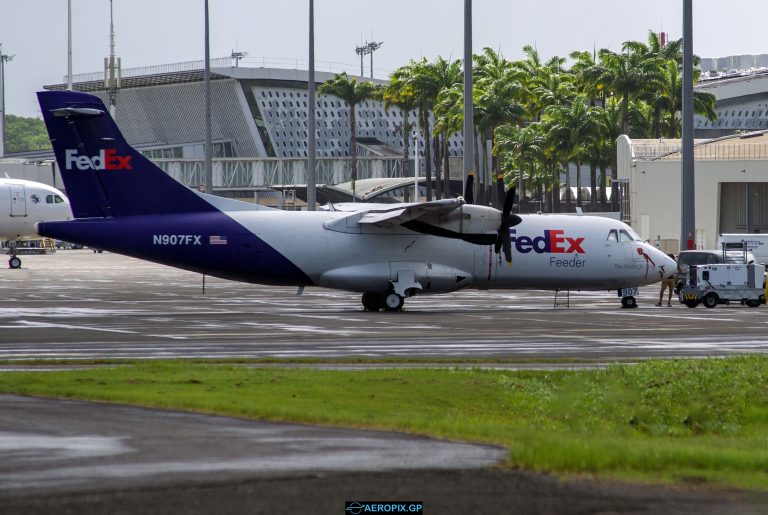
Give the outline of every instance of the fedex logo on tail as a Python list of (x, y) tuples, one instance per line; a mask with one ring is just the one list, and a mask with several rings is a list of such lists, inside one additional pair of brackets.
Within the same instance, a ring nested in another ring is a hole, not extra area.
[(559, 254), (577, 253), (582, 254), (586, 254), (581, 246), (585, 238), (583, 237), (568, 237), (564, 235), (564, 231), (559, 229), (545, 230), (543, 235), (534, 237), (526, 236), (516, 236), (516, 229), (510, 229), (511, 242), (519, 253), (526, 254), (532, 251), (538, 254), (548, 253)]
[(116, 149), (102, 149), (97, 156), (90, 157), (78, 154), (77, 150), (67, 149), (65, 152), (65, 169), (70, 170), (76, 169), (81, 170), (133, 170), (130, 161), (133, 156), (124, 156), (118, 155)]

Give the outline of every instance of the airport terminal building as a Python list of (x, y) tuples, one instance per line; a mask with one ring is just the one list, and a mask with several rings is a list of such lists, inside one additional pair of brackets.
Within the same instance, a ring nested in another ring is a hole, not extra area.
[[(212, 135), (216, 157), (261, 158), (307, 158), (308, 74), (307, 70), (252, 67), (233, 67), (229, 58), (213, 60), (211, 69)], [(204, 73), (202, 61), (125, 70), (116, 98), (116, 123), (131, 144), (151, 157), (184, 158), (202, 158), (204, 142)], [(366, 100), (357, 105), (357, 133), (360, 155), (401, 157), (403, 149), (403, 113), (397, 108), (385, 109), (380, 101)], [(345, 157), (349, 155), (350, 131), (348, 121), (349, 109), (345, 102), (334, 96), (316, 95), (317, 157)], [(75, 76), (74, 89), (89, 92), (100, 97), (108, 104), (109, 98), (104, 86), (103, 73)], [(461, 155), (462, 139), (456, 136), (450, 140), (450, 155)], [(335, 73), (315, 72), (317, 85), (332, 78)], [(44, 86), (47, 89), (65, 89), (65, 84)], [(410, 123), (416, 121), (416, 112), (410, 114)], [(385, 81), (358, 77), (380, 83)]]

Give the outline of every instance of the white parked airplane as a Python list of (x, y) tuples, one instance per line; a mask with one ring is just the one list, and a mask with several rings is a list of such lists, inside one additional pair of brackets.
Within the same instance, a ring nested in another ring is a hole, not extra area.
[(8, 241), (10, 255), (9, 264), (10, 268), (17, 268), (21, 267), (21, 259), (15, 254), (16, 241), (39, 237), (35, 229), (38, 222), (71, 220), (72, 216), (69, 201), (59, 190), (42, 183), (18, 179), (0, 178), (0, 241)]
[(408, 204), (360, 204), (338, 206), (318, 212), (286, 212), (196, 192), (184, 187), (127, 144), (99, 97), (72, 91), (38, 92), (42, 112), (71, 202), (75, 221), (38, 223), (39, 234), (223, 278), (263, 284), (330, 287), (362, 293), (362, 303), (367, 310), (401, 310), (404, 299), (412, 295), (445, 293), (466, 288), (487, 289), (618, 290), (624, 307), (635, 307), (636, 287), (654, 283), (676, 271), (675, 262), (654, 247), (642, 241), (625, 223), (605, 218), (585, 216), (511, 214), (513, 193), (507, 193), (503, 211), (468, 203), (460, 198)]

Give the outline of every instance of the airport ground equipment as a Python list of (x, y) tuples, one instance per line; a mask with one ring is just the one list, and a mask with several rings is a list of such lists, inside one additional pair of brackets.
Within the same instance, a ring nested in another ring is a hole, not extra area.
[(718, 246), (728, 251), (736, 250), (740, 251), (745, 250), (752, 253), (758, 262), (765, 265), (768, 264), (768, 234), (747, 234), (725, 233), (718, 236)]
[(732, 302), (739, 302), (750, 307), (758, 307), (765, 302), (765, 267), (758, 264), (714, 264), (710, 265), (692, 265), (689, 269), (687, 280), (679, 292), (680, 302), (693, 309), (701, 303), (708, 308), (713, 308), (720, 304), (728, 304)]

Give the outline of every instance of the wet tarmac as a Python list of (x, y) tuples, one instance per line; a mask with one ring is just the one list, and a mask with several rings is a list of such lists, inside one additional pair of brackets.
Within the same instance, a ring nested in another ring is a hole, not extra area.
[(272, 423), (106, 404), (0, 395), (0, 492), (16, 492), (85, 491), (172, 484), (187, 481), (235, 480), (253, 477), (271, 477), (329, 472), (374, 472), (425, 469), (469, 469), (491, 466), (505, 459), (506, 453), (500, 448), (428, 439), (403, 434)]
[(690, 309), (677, 303), (670, 307), (654, 307), (659, 292), (654, 286), (641, 290), (638, 310), (621, 310), (614, 292), (559, 293), (559, 301), (569, 300), (569, 307), (555, 303), (553, 291), (468, 291), (407, 299), (403, 313), (364, 313), (357, 294), (308, 287), (300, 297), (293, 288), (268, 287), (207, 278), (205, 295), (200, 275), (107, 253), (97, 254), (84, 250), (60, 252), (50, 256), (25, 256), (22, 270), (0, 270), (0, 283), (5, 294), (0, 301), (0, 359), (69, 358), (274, 357), (281, 358), (304, 357), (326, 358), (385, 357), (521, 359), (632, 360), (660, 356), (705, 356), (768, 351), (768, 307), (719, 306), (714, 309)]
[[(258, 286), (208, 278), (204, 295), (199, 275), (110, 254), (86, 251), (62, 251), (52, 256), (25, 256), (22, 270), (0, 270), (0, 359), (12, 361), (0, 373), (14, 373), (13, 361), (29, 359), (260, 357), (480, 359), (495, 367), (598, 367), (616, 359), (632, 361), (658, 356), (714, 356), (768, 351), (767, 309), (723, 305), (713, 310), (653, 307), (659, 291), (654, 287), (642, 290), (637, 310), (622, 310), (613, 292), (569, 293), (568, 305), (555, 305), (553, 292), (537, 291), (466, 292), (408, 299), (403, 313), (363, 313), (357, 294), (309, 288), (299, 297), (294, 289)], [(0, 513), (344, 513), (344, 500), (424, 500), (427, 513), (768, 513), (768, 499), (762, 494), (629, 485), (581, 480), (564, 482), (552, 476), (492, 467), (505, 456), (499, 449), (386, 433), (283, 425), (109, 405), (0, 396)], [(563, 364), (498, 365), (496, 358), (519, 360), (564, 358)]]

